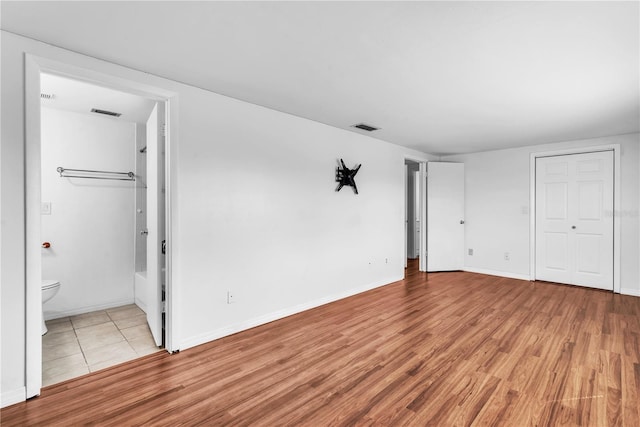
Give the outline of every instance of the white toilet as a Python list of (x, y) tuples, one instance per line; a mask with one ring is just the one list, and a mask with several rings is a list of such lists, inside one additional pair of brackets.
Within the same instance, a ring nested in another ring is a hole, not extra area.
[[(42, 279), (42, 301), (43, 305), (57, 294), (60, 288), (61, 284), (56, 280), (46, 280)], [(48, 330), (44, 321), (44, 313), (43, 311), (42, 322), (42, 335), (46, 334)]]

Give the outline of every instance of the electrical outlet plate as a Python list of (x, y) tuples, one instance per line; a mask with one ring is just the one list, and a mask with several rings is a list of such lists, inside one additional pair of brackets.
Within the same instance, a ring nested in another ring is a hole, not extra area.
[(232, 291), (228, 290), (227, 293), (227, 303), (230, 304), (231, 304), (235, 302), (235, 295)]

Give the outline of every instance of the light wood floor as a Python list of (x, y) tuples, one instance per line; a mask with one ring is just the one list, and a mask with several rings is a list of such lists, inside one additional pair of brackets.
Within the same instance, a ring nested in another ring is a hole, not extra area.
[(575, 287), (502, 278), (462, 272), (429, 274), (417, 273), (413, 262), (405, 280), (173, 355), (159, 353), (43, 389), (41, 397), (1, 410), (2, 426), (27, 425), (241, 425), (273, 426), (278, 425), (436, 425), (546, 426), (567, 425), (598, 426), (640, 426), (640, 298)]
[(42, 338), (42, 384), (47, 386), (112, 366), (159, 351), (147, 324), (146, 314), (134, 304), (122, 306), (46, 321), (48, 331)]

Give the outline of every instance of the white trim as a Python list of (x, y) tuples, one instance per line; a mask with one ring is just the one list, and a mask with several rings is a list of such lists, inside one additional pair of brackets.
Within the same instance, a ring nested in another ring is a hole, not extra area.
[(177, 148), (178, 134), (178, 97), (175, 93), (165, 101), (165, 202), (165, 237), (166, 241), (165, 260), (165, 293), (166, 297), (165, 306), (165, 349), (170, 352), (179, 351), (179, 333), (181, 329), (179, 312), (180, 302), (180, 296), (179, 287), (173, 285), (179, 283), (174, 280), (175, 274), (173, 259), (176, 249), (175, 243), (178, 232), (174, 218), (177, 218), (177, 197), (174, 197), (174, 189), (178, 189), (177, 174), (173, 173), (173, 164), (177, 164), (178, 152)]
[(39, 213), (39, 208), (41, 201), (41, 149), (40, 126), (40, 75), (41, 69), (37, 58), (29, 54), (25, 54), (25, 318), (25, 397), (29, 398), (40, 394), (42, 383), (42, 315), (41, 232), (41, 217)]
[(4, 408), (11, 405), (18, 403), (24, 402), (26, 400), (25, 396), (26, 396), (26, 387), (21, 387), (14, 390), (5, 391), (0, 394), (0, 408)]
[(621, 208), (621, 175), (620, 171), (621, 159), (621, 149), (620, 144), (606, 144), (604, 145), (598, 145), (539, 152), (532, 152), (530, 155), (530, 272), (531, 280), (535, 280), (535, 253), (536, 243), (535, 236), (536, 232), (535, 227), (535, 214), (536, 210), (535, 199), (535, 187), (536, 159), (540, 157), (545, 157), (565, 155), (580, 154), (605, 151), (614, 151), (614, 213), (613, 217), (614, 225), (614, 232), (613, 237), (614, 241), (613, 254), (613, 277), (614, 287), (613, 292), (617, 293), (621, 293), (621, 282), (620, 278), (621, 266), (621, 235), (620, 220), (617, 218)]
[(249, 319), (188, 338), (181, 342), (181, 348), (186, 349), (210, 342), (229, 335), (243, 331), (296, 314), (330, 303), (346, 298), (403, 280), (403, 276), (387, 280), (378, 281), (359, 287), (350, 289), (346, 291), (323, 297), (313, 301), (307, 302)]
[(624, 295), (634, 296), (636, 297), (640, 297), (640, 291), (639, 289), (625, 288), (621, 288), (621, 289), (620, 293)]
[(531, 280), (529, 276), (530, 275), (500, 271), (488, 269), (470, 267), (466, 267), (462, 270), (466, 272), (477, 273), (487, 275), (502, 277), (515, 279), (529, 281)]
[[(75, 54), (69, 60), (75, 63), (83, 63), (82, 67), (30, 54), (25, 52), (25, 176), (25, 219), (26, 307), (26, 345), (25, 366), (26, 399), (40, 394), (42, 371), (41, 329), (42, 311), (41, 292), (40, 197), (40, 73), (47, 72), (134, 94), (165, 103), (165, 107), (169, 118), (167, 125), (170, 131), (166, 133), (167, 169), (172, 162), (171, 156), (176, 154), (175, 142), (178, 132), (177, 93), (157, 86), (152, 86), (141, 81), (148, 81), (148, 76), (143, 73), (105, 62)], [(178, 340), (179, 326), (174, 323), (179, 316), (176, 314), (178, 289), (173, 287), (171, 238), (168, 238), (166, 261), (167, 278), (166, 283), (167, 314), (165, 319), (166, 323), (166, 351), (176, 351), (175, 344)], [(171, 187), (176, 184), (176, 176), (169, 169), (166, 176), (167, 236), (174, 236), (174, 231), (170, 221), (176, 208), (176, 202), (172, 197)], [(133, 77), (129, 78), (117, 77), (124, 72)]]
[(88, 306), (83, 307), (65, 311), (59, 311), (53, 312), (44, 315), (45, 320), (49, 320), (82, 314), (100, 310), (106, 310), (111, 308), (120, 307), (126, 305), (135, 304), (135, 298), (130, 298), (128, 299), (120, 300), (107, 303)]
[[(419, 164), (420, 171), (423, 167), (426, 171), (427, 156), (423, 157), (409, 155), (405, 154), (403, 157), (403, 165), (406, 165), (406, 160)], [(423, 248), (422, 243), (422, 238), (420, 236), (419, 249), (419, 260), (425, 260), (424, 269), (422, 269), (422, 261), (419, 261), (419, 271), (426, 272), (426, 257), (422, 255), (424, 250), (426, 252), (426, 240)], [(405, 184), (404, 188), (405, 194), (404, 196), (405, 204), (404, 210), (406, 211), (407, 203), (407, 174), (405, 169), (403, 168), (405, 172)], [(406, 250), (407, 246), (407, 234), (405, 231), (404, 253), (405, 258), (404, 263), (405, 269), (407, 266), (407, 254)], [(420, 203), (421, 213), (424, 206), (426, 216), (426, 196), (423, 200), (414, 200), (414, 203)], [(406, 214), (402, 221), (407, 221), (408, 216)], [(421, 230), (424, 226), (425, 223), (421, 224)], [(422, 213), (420, 216), (422, 222)], [(421, 236), (425, 233), (420, 233)], [(405, 229), (406, 231), (406, 222), (405, 224)]]

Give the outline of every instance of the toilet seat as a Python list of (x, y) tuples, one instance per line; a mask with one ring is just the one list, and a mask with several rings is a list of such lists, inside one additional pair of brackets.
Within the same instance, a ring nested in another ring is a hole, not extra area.
[(49, 289), (54, 287), (59, 286), (59, 281), (55, 280), (42, 280), (42, 290), (44, 290)]

